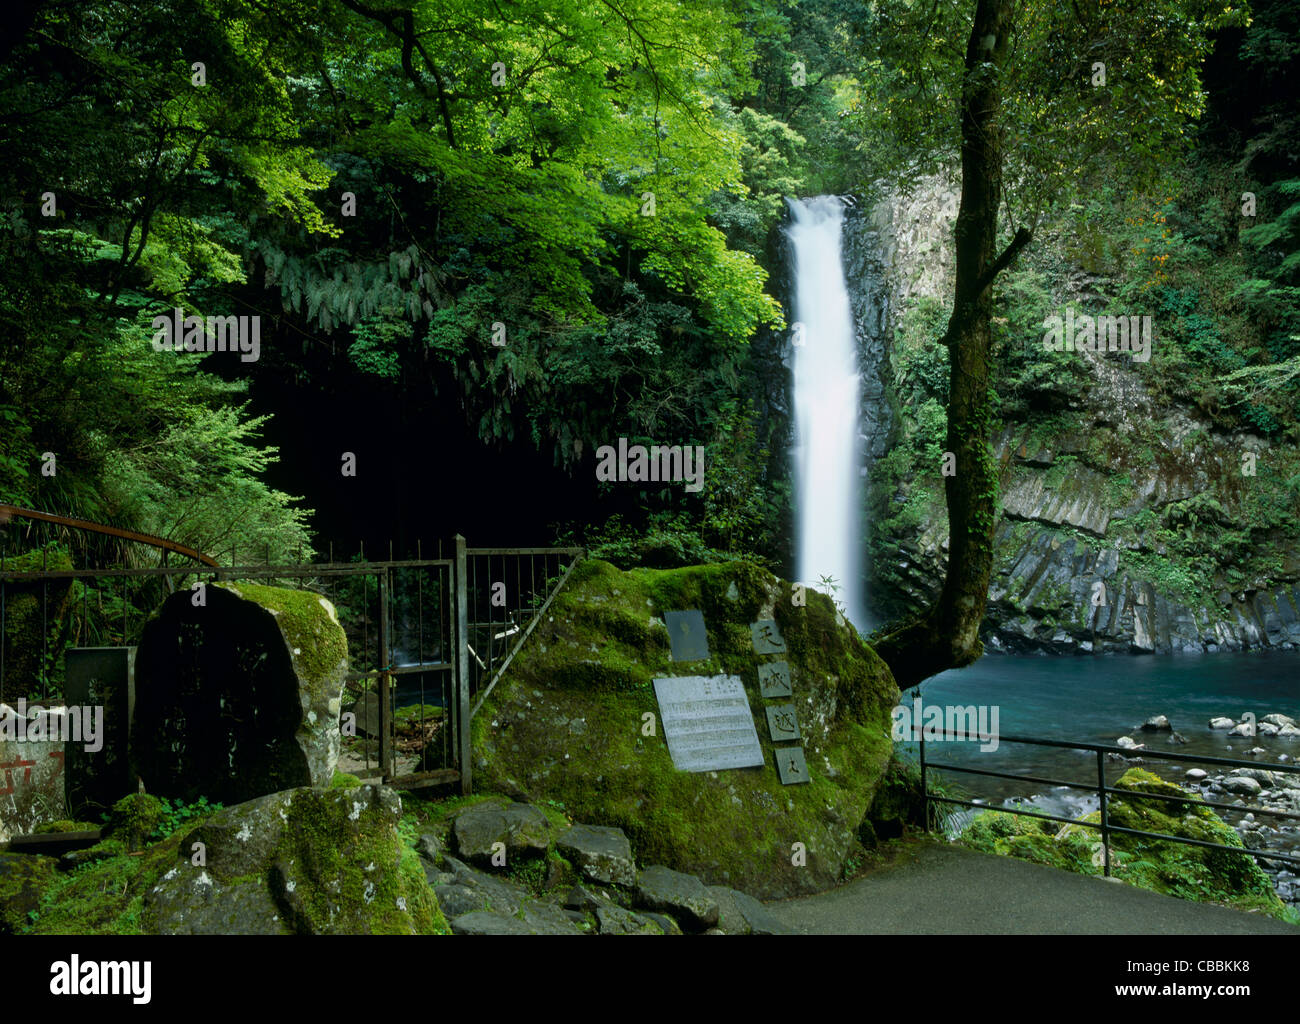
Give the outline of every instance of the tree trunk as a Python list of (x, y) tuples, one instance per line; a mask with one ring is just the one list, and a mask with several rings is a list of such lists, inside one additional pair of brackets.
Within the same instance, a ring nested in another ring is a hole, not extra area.
[(999, 72), (1006, 53), (1011, 23), (1009, 0), (978, 0), (966, 54), (961, 115), (962, 190), (955, 232), (955, 296), (952, 314), (943, 340), (949, 351), (950, 387), (947, 423), (947, 450), (956, 456), (955, 474), (945, 478), (949, 525), (949, 551), (945, 582), (936, 603), (919, 618), (887, 634), (875, 647), (889, 665), (900, 687), (906, 689), (939, 672), (973, 663), (984, 652), (978, 631), (985, 612), (993, 559), (993, 539), (998, 507), (998, 476), (988, 444), (992, 414), (989, 389), (993, 279), (1031, 239), (1023, 228), (1000, 256), (996, 254), (998, 208), (1001, 200), (1002, 140), (997, 120), (1001, 99)]

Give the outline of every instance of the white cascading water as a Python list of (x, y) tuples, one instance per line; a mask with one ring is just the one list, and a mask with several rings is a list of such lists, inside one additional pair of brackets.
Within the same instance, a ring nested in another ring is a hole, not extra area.
[(820, 588), (823, 577), (831, 577), (838, 588), (834, 596), (860, 631), (867, 629), (863, 597), (860, 488), (860, 463), (858, 452), (860, 381), (853, 321), (841, 253), (844, 201), (832, 195), (787, 201), (793, 218), (786, 230), (793, 252), (795, 276), (794, 313), (794, 409), (797, 433), (796, 468), (797, 574), (800, 581)]

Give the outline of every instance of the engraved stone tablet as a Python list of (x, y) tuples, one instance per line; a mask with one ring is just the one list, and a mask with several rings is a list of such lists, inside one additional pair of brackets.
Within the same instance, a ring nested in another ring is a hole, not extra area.
[(669, 611), (665, 613), (665, 623), (670, 634), (671, 660), (677, 662), (702, 660), (710, 658), (706, 630), (701, 610), (686, 610), (684, 611)]
[(766, 707), (766, 711), (772, 742), (778, 742), (801, 739), (794, 705), (789, 704)]
[(659, 705), (665, 736), (674, 766), (679, 770), (695, 772), (757, 766), (765, 763), (744, 687), (738, 676), (654, 678), (654, 686)]
[(778, 653), (783, 653), (787, 650), (785, 642), (774, 620), (760, 620), (751, 624), (754, 651), (759, 654)]
[(758, 667), (758, 677), (760, 689), (760, 693), (763, 698), (775, 698), (792, 696), (791, 674), (788, 664), (783, 661), (778, 662), (760, 663)]
[(774, 753), (781, 783), (786, 785), (810, 782), (803, 747), (778, 748)]

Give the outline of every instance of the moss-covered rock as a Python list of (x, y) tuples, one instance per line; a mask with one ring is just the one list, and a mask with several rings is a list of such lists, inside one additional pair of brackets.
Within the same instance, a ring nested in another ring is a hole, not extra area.
[(344, 790), (295, 789), (219, 810), (193, 828), (180, 831), (132, 856), (116, 839), (100, 843), (98, 857), (47, 884), (30, 932), (53, 934), (445, 934), (450, 932), (412, 846), (412, 837), (401, 825), (401, 804), (395, 792), (374, 785)]
[(56, 863), (52, 858), (22, 854), (0, 853), (0, 935), (12, 935), (24, 932), (31, 926), (33, 915), (37, 914), (42, 893), (56, 874)]
[[(1269, 878), (1252, 857), (1232, 851), (1245, 849), (1237, 832), (1209, 808), (1199, 805), (1198, 797), (1142, 768), (1130, 768), (1115, 784), (1115, 788), (1137, 794), (1144, 793), (1183, 798), (1177, 801), (1111, 798), (1108, 803), (1109, 825), (1218, 843), (1230, 849), (1216, 850), (1112, 832), (1110, 855), (1113, 877), (1143, 888), (1188, 899), (1222, 903), (1283, 918), (1287, 913)], [(1052, 822), (1006, 812), (987, 812), (976, 816), (960, 835), (962, 843), (985, 852), (1014, 856), (1061, 869), (1097, 875), (1104, 873), (1099, 830), (1072, 824), (1059, 828)], [(1095, 811), (1080, 821), (1099, 825), (1100, 813)]]
[(108, 840), (82, 853), (112, 853), (106, 857), (98, 857), (71, 871), (59, 874), (44, 890), (36, 917), (27, 931), (36, 934), (82, 935), (140, 934), (143, 930), (142, 909), (144, 895), (178, 859), (182, 833), (177, 833), (165, 840), (146, 848), (138, 855), (131, 855), (118, 840)]
[(914, 763), (902, 761), (895, 757), (890, 762), (859, 831), (859, 836), (864, 846), (871, 847), (879, 841), (900, 837), (907, 826), (925, 827), (924, 816), (925, 799), (919, 769)]
[(94, 831), (100, 828), (98, 824), (87, 822), (64, 819), (39, 824), (33, 831), (34, 834), (56, 834), (86, 831)]
[[(184, 837), (178, 860), (146, 897), (144, 921), (148, 930), (164, 933), (434, 934), (449, 931), (407, 835), (400, 833), (401, 803), (395, 791), (368, 784), (358, 788), (323, 791), (304, 788), (271, 795), (221, 811)], [(204, 863), (194, 864), (194, 850), (202, 849)]]
[(164, 812), (162, 801), (155, 796), (145, 793), (136, 793), (123, 798), (114, 805), (109, 815), (105, 836), (122, 840), (132, 850), (140, 849), (146, 838), (152, 834), (162, 820)]
[[(671, 570), (620, 571), (605, 561), (581, 562), (473, 723), (477, 786), (535, 802), (560, 804), (575, 820), (623, 828), (641, 864), (659, 863), (771, 899), (825, 889), (840, 880), (846, 860), (859, 849), (856, 834), (892, 754), (889, 713), (899, 694), (887, 666), (838, 615), (828, 597), (810, 592), (799, 606), (791, 586), (751, 563), (736, 562)], [(763, 767), (691, 774), (674, 768), (661, 729), (643, 736), (644, 716), (660, 714), (651, 680), (660, 676), (737, 674), (744, 683), (766, 761)], [(775, 617), (786, 643), (811, 783), (784, 787), (778, 779), (757, 682), (757, 665), (777, 658), (754, 654), (749, 623)], [(711, 655), (707, 662), (672, 663), (664, 612), (691, 608), (703, 610)], [(796, 842), (806, 849), (806, 866), (792, 864)]]
[(339, 715), (347, 657), (347, 640), (332, 605), (316, 593), (243, 583), (208, 586), (201, 602), (189, 591), (170, 596), (144, 630), (136, 662), (137, 695), (131, 760), (151, 792), (192, 801), (201, 793), (227, 805), (301, 785), (330, 786), (340, 747)]

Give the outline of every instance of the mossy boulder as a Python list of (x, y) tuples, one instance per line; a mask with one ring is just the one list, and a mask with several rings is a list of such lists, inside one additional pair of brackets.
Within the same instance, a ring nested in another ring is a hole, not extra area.
[(38, 912), (41, 895), (56, 874), (56, 863), (52, 858), (25, 854), (0, 853), (0, 935), (11, 935), (23, 933), (31, 925), (31, 916)]
[(158, 797), (145, 793), (136, 793), (123, 798), (113, 805), (104, 833), (106, 838), (114, 838), (123, 841), (132, 850), (139, 849), (162, 821), (164, 813), (162, 801)]
[(367, 786), (345, 790), (295, 789), (219, 810), (203, 821), (131, 855), (118, 840), (107, 840), (96, 849), (101, 854), (47, 884), (28, 932), (47, 934), (447, 934), (449, 929), (401, 822), (401, 803), (395, 791)]
[[(1115, 826), (1218, 843), (1229, 849), (1212, 849), (1115, 833), (1109, 839), (1112, 876), (1140, 887), (1183, 898), (1222, 903), (1283, 918), (1287, 913), (1269, 878), (1252, 857), (1232, 851), (1245, 849), (1238, 833), (1210, 808), (1199, 805), (1198, 797), (1144, 769), (1134, 767), (1125, 772), (1113, 787), (1127, 792), (1181, 798), (1174, 800), (1147, 800), (1112, 796), (1108, 803), (1108, 823)], [(988, 812), (976, 816), (960, 835), (962, 843), (987, 852), (1015, 856), (1062, 869), (1097, 875), (1104, 873), (1099, 830), (1070, 823), (1059, 829), (1055, 823), (1006, 812)], [(1081, 818), (1084, 823), (1100, 824), (1099, 811)]]
[(189, 590), (171, 596), (144, 628), (136, 663), (136, 703), (132, 745), (132, 763), (150, 791), (191, 802), (201, 794), (228, 805), (302, 785), (330, 786), (340, 747), (339, 713), (347, 662), (347, 641), (332, 604), (313, 592), (242, 583), (207, 586), (201, 598)]
[[(414, 850), (399, 831), (402, 803), (394, 790), (368, 785), (345, 790), (298, 789), (270, 795), (219, 812), (183, 837), (178, 858), (144, 899), (144, 920), (148, 931), (165, 934), (274, 934), (429, 934), (449, 931)], [(202, 849), (204, 863), (194, 864), (195, 849)]]
[[(887, 666), (840, 616), (825, 595), (798, 591), (757, 565), (740, 562), (666, 570), (620, 571), (605, 561), (580, 563), (473, 722), (476, 788), (562, 808), (576, 820), (624, 829), (640, 864), (661, 864), (770, 899), (818, 891), (840, 882), (847, 862), (860, 849), (856, 835), (892, 754), (889, 713), (899, 694)], [(685, 772), (674, 768), (662, 731), (652, 680), (658, 676), (736, 674), (743, 681), (765, 759), (763, 766), (714, 772)], [(763, 706), (757, 679), (758, 664), (783, 659), (790, 665), (795, 695), (778, 702), (796, 705), (811, 783), (787, 786), (779, 782)], [(703, 611), (711, 657), (705, 662), (673, 663), (663, 613), (686, 608)], [(757, 655), (753, 649), (750, 622), (774, 618), (787, 642), (786, 655)], [(645, 735), (646, 714), (654, 715), (655, 735)]]

